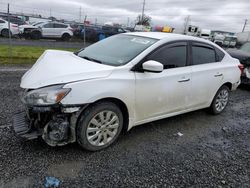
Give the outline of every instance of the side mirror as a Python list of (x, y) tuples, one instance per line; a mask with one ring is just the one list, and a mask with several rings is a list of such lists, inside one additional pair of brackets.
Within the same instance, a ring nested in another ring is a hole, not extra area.
[(160, 63), (156, 61), (150, 60), (145, 62), (142, 64), (142, 66), (143, 70), (148, 72), (159, 73), (163, 71), (163, 64)]

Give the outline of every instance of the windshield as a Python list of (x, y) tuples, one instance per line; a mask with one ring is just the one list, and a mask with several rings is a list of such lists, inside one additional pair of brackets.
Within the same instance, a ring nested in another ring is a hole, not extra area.
[(246, 43), (240, 47), (240, 50), (247, 52), (250, 52), (250, 43)]
[(115, 66), (118, 66), (126, 64), (146, 49), (157, 41), (157, 39), (148, 38), (144, 37), (129, 35), (115, 35), (117, 36), (110, 37), (106, 39), (92, 45), (86, 48), (82, 51), (78, 53), (78, 56), (83, 58), (104, 64)]

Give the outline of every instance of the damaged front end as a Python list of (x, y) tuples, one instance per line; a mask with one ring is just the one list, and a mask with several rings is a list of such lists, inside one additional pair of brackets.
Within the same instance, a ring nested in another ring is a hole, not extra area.
[(16, 113), (13, 118), (13, 127), (16, 134), (21, 137), (29, 140), (37, 138), (41, 136), (46, 143), (51, 146), (59, 146), (74, 142), (76, 141), (75, 130), (78, 117), (82, 108), (81, 106), (73, 106), (69, 107), (63, 106), (60, 102), (70, 91), (70, 89), (64, 89), (62, 85), (53, 86), (29, 91), (25, 92), (25, 94), (22, 100), (27, 111)]

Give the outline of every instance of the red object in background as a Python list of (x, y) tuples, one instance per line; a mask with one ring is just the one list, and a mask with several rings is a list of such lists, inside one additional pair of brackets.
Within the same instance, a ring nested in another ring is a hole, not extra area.
[(163, 26), (155, 26), (154, 29), (154, 31), (159, 31), (160, 33), (163, 29)]
[(84, 21), (84, 24), (90, 24), (90, 21)]
[(244, 73), (244, 66), (245, 65), (242, 64), (238, 65), (238, 66), (241, 72), (241, 75), (245, 74)]

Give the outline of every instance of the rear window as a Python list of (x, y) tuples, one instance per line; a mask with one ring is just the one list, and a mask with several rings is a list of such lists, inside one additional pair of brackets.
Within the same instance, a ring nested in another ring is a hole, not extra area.
[(216, 55), (214, 49), (204, 46), (198, 46), (194, 45), (193, 47), (192, 45), (192, 53), (193, 65), (197, 65), (211, 63), (216, 62)]
[(218, 62), (222, 61), (223, 57), (224, 59), (225, 53), (220, 50), (221, 49), (216, 48), (215, 49), (217, 56), (217, 62)]

